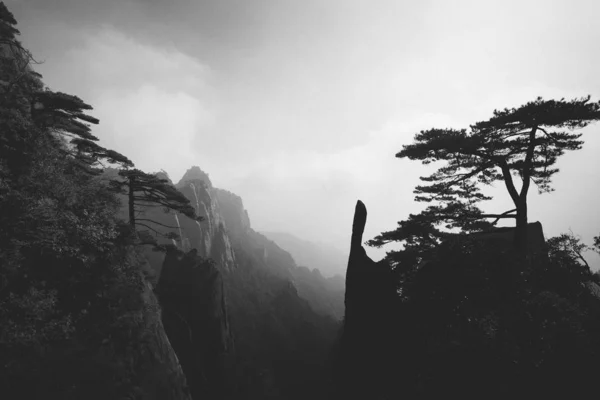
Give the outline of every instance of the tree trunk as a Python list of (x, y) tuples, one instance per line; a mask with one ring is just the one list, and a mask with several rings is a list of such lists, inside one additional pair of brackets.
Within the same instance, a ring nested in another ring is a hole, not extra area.
[(134, 198), (134, 179), (130, 177), (129, 182), (129, 191), (128, 195), (129, 199), (128, 203), (129, 209), (129, 223), (131, 227), (135, 229), (135, 219)]
[(522, 201), (517, 207), (516, 221), (515, 240), (515, 244), (518, 251), (522, 253), (526, 253), (527, 249), (528, 241), (528, 226), (527, 205), (526, 201)]

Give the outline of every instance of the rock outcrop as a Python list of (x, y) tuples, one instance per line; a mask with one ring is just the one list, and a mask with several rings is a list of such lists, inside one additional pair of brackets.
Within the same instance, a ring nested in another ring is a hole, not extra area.
[[(190, 248), (197, 249), (199, 256), (211, 258), (222, 268), (230, 271), (235, 265), (235, 257), (228, 232), (228, 227), (217, 195), (218, 189), (214, 189), (209, 180), (192, 179), (194, 180), (181, 180), (176, 186), (191, 202), (196, 210), (196, 214), (203, 217), (205, 221), (199, 222), (183, 217), (179, 219), (182, 232), (182, 239), (187, 239)], [(192, 176), (200, 174), (185, 174)]]
[(378, 392), (383, 391), (386, 385), (393, 381), (389, 375), (388, 361), (389, 347), (395, 332), (393, 324), (395, 319), (391, 313), (397, 297), (389, 267), (386, 263), (373, 261), (367, 254), (361, 243), (367, 216), (366, 206), (359, 200), (356, 205), (352, 229), (351, 246), (346, 275), (345, 310), (344, 322), (337, 362), (338, 381), (341, 390), (340, 397), (355, 396), (359, 398), (376, 398)]
[[(162, 225), (154, 226), (160, 230), (164, 230), (160, 226), (175, 227), (175, 229), (168, 229), (164, 232), (175, 231), (180, 237), (174, 241), (159, 237), (156, 237), (157, 242), (162, 245), (174, 244), (178, 248), (185, 252), (195, 249), (200, 257), (213, 259), (221, 271), (230, 271), (236, 266), (235, 253), (232, 246), (229, 232), (231, 231), (224, 216), (229, 214), (229, 209), (225, 213), (219, 199), (219, 189), (214, 188), (207, 174), (198, 167), (192, 167), (185, 173), (183, 178), (174, 186), (185, 195), (195, 209), (197, 215), (203, 217), (203, 221), (195, 221), (187, 217), (170, 212), (166, 213), (160, 208), (149, 208), (145, 210), (145, 217)], [(155, 252), (147, 249), (145, 254), (156, 273), (159, 277), (164, 260), (164, 254)], [(241, 225), (230, 217), (229, 225)], [(244, 212), (240, 199), (239, 204), (241, 210), (238, 214)], [(226, 207), (230, 207), (227, 203)]]
[(248, 212), (244, 208), (241, 197), (226, 190), (220, 189), (216, 189), (214, 192), (219, 203), (227, 226), (230, 232), (237, 236), (248, 233), (251, 227)]

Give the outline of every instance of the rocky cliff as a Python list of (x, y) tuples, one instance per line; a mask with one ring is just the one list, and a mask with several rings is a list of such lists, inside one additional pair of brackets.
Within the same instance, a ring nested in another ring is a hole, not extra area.
[[(146, 254), (156, 272), (158, 291), (165, 310), (164, 320), (195, 397), (218, 398), (227, 394), (235, 398), (303, 398), (323, 395), (324, 370), (338, 326), (332, 317), (341, 318), (342, 292), (336, 290), (333, 301), (326, 296), (327, 285), (321, 284), (322, 276), (297, 267), (291, 255), (251, 228), (249, 217), (240, 197), (225, 190), (214, 188), (208, 174), (193, 166), (175, 186), (187, 197), (204, 221), (197, 222), (183, 216), (148, 208), (145, 216), (165, 225), (174, 226), (180, 237), (172, 243), (177, 248), (165, 256), (148, 250)], [(167, 296), (165, 287), (175, 285), (178, 280), (184, 285)], [(160, 244), (169, 244), (169, 240), (158, 238)]]
[(233, 354), (233, 340), (229, 326), (229, 319), (227, 313), (227, 304), (222, 276), (213, 262), (201, 258), (194, 249), (186, 254), (171, 249), (166, 257), (157, 289), (163, 309), (163, 319), (167, 332), (180, 359), (189, 381), (193, 399), (207, 398), (216, 399), (226, 398), (231, 391), (232, 380), (229, 375), (231, 368)]
[(196, 210), (196, 214), (206, 218), (201, 223), (181, 216), (173, 215), (172, 223), (180, 227), (181, 240), (179, 244), (182, 250), (187, 251), (195, 248), (200, 256), (213, 259), (221, 269), (230, 270), (235, 267), (235, 256), (233, 251), (225, 217), (225, 213), (218, 198), (218, 189), (214, 189), (207, 176), (206, 180), (194, 179), (180, 181), (176, 186), (191, 202)]
[(142, 381), (142, 387), (143, 399), (170, 400), (192, 400), (185, 375), (176, 352), (172, 345), (163, 323), (161, 308), (152, 289), (152, 285), (146, 281), (143, 296), (146, 307), (143, 320), (145, 336), (143, 343), (146, 350), (140, 354), (142, 368), (140, 374)]
[[(185, 375), (182, 369), (179, 359), (165, 330), (161, 308), (153, 290), (152, 284), (145, 279), (139, 273), (133, 276), (142, 287), (140, 309), (131, 311), (130, 319), (133, 323), (129, 328), (132, 335), (132, 347), (127, 351), (120, 354), (121, 362), (130, 363), (136, 376), (133, 382), (137, 382), (135, 391), (140, 399), (149, 400), (192, 400)], [(129, 251), (126, 263), (133, 267), (135, 271), (143, 271), (148, 270), (147, 262), (142, 255), (132, 248)], [(107, 345), (115, 351), (124, 343), (112, 342), (109, 338)], [(120, 336), (114, 332), (112, 336), (116, 338)], [(117, 350), (115, 356), (120, 355)], [(107, 349), (103, 347), (102, 352)]]

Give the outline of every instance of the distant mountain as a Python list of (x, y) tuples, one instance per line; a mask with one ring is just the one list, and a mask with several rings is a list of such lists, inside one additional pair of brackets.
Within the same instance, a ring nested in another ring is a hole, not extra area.
[(283, 232), (260, 232), (265, 236), (290, 253), (298, 265), (317, 269), (326, 277), (332, 277), (336, 275), (344, 276), (348, 260), (348, 255), (330, 246), (315, 243), (301, 239), (291, 234)]

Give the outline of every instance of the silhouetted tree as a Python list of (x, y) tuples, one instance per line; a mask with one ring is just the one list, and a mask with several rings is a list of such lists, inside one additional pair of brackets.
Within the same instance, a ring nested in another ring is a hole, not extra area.
[[(137, 217), (137, 214), (143, 211), (143, 208), (150, 207), (163, 207), (165, 212), (174, 211), (182, 214), (192, 219), (200, 221), (204, 218), (200, 216), (196, 216), (195, 211), (187, 198), (165, 179), (161, 179), (155, 175), (146, 173), (137, 169), (119, 171), (119, 175), (123, 180), (114, 180), (110, 183), (113, 189), (118, 193), (126, 195), (128, 200), (128, 206), (129, 224), (134, 230), (136, 226), (142, 226), (149, 229), (157, 234), (163, 234), (145, 223), (150, 223), (173, 229), (178, 229), (178, 227), (165, 225), (151, 219), (141, 218)], [(167, 236), (174, 239), (176, 234), (172, 233)]]
[(559, 236), (550, 238), (547, 242), (549, 255), (550, 259), (553, 259), (561, 257), (567, 257), (580, 263), (589, 269), (589, 265), (583, 254), (586, 250), (590, 250), (592, 248), (581, 242), (580, 238), (575, 236), (572, 232), (560, 234)]
[(126, 261), (134, 254), (119, 240), (117, 215), (118, 199), (97, 178), (81, 168), (74, 168), (80, 160), (76, 150), (64, 139), (69, 136), (93, 138), (82, 121), (94, 119), (83, 115), (83, 102), (74, 97), (45, 91), (41, 77), (30, 68), (33, 57), (16, 39), (16, 20), (0, 1), (0, 342), (0, 391), (15, 399), (45, 396), (56, 398), (122, 398), (134, 385), (111, 384), (110, 379), (99, 379), (94, 386), (80, 384), (91, 377), (114, 376), (122, 382), (129, 380), (122, 361), (133, 359), (113, 352), (111, 358), (117, 362), (98, 363), (94, 354), (104, 338), (120, 336), (121, 346), (136, 345), (135, 340), (125, 341), (124, 337), (141, 337), (134, 330), (144, 309), (141, 293), (144, 287), (138, 264)]
[(36, 124), (60, 137), (70, 138), (70, 145), (66, 146), (65, 152), (70, 155), (79, 166), (88, 172), (98, 174), (102, 170), (97, 168), (103, 160), (129, 168), (135, 166), (128, 158), (116, 151), (107, 149), (97, 144), (98, 138), (91, 134), (90, 124), (98, 124), (99, 120), (84, 113), (84, 112), (93, 108), (76, 96), (63, 93), (45, 90), (34, 94), (33, 102), (33, 117)]
[[(501, 219), (511, 218), (516, 220), (516, 244), (525, 251), (527, 236), (527, 197), (531, 183), (536, 184), (540, 193), (552, 191), (551, 178), (559, 170), (554, 166), (558, 159), (566, 151), (582, 148), (581, 133), (572, 132), (600, 119), (600, 102), (590, 102), (590, 96), (581, 99), (565, 100), (545, 100), (539, 98), (518, 108), (496, 110), (489, 120), (475, 123), (468, 129), (432, 129), (422, 131), (415, 136), (415, 143), (404, 146), (395, 157), (421, 161), (424, 165), (443, 160), (445, 164), (432, 174), (421, 179), (425, 184), (415, 187), (416, 201), (438, 204), (429, 206), (419, 214), (411, 214), (407, 220), (399, 222), (397, 230), (382, 233), (368, 243), (378, 247), (390, 242), (401, 241), (405, 243), (405, 252), (390, 252), (388, 257), (396, 263), (406, 256), (417, 261), (421, 254), (437, 244), (447, 233), (447, 229), (458, 228), (465, 232), (476, 231), (491, 227)], [(486, 214), (479, 208), (478, 203), (492, 198), (482, 193), (481, 187), (497, 181), (503, 182), (514, 204), (514, 209), (499, 213)], [(518, 190), (513, 176), (520, 176), (521, 186)]]

